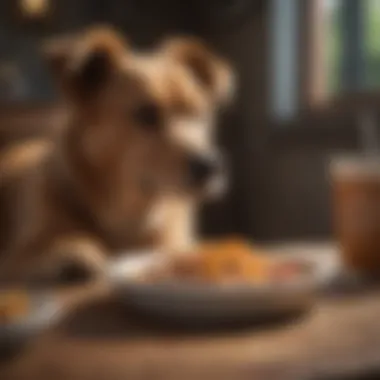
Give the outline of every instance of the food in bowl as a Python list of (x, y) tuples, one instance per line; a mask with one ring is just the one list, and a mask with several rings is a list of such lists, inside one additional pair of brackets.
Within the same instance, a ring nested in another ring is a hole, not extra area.
[(200, 247), (197, 254), (200, 277), (213, 282), (251, 281), (258, 282), (265, 280), (269, 274), (271, 260), (263, 255), (265, 254), (253, 249), (248, 244), (235, 240), (224, 242), (206, 244)]
[(152, 268), (143, 275), (145, 281), (159, 281), (172, 280), (191, 281), (222, 284), (241, 283), (261, 284), (264, 283), (275, 283), (285, 281), (290, 281), (303, 275), (309, 275), (312, 268), (310, 264), (296, 260), (279, 260), (264, 251), (238, 239), (233, 239), (224, 241), (205, 243), (200, 245), (196, 252), (185, 255), (180, 255), (171, 257), (162, 265)]
[(30, 311), (31, 306), (29, 297), (25, 292), (19, 291), (0, 291), (0, 324), (5, 324), (9, 323), (14, 322), (26, 316)]

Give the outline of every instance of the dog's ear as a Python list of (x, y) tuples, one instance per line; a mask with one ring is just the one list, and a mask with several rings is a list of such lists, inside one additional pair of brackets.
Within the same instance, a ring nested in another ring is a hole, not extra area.
[(68, 35), (61, 37), (51, 38), (43, 43), (42, 48), (42, 53), (44, 58), (48, 65), (48, 67), (52, 74), (54, 78), (57, 82), (61, 82), (66, 76), (70, 58), (79, 36), (75, 35)]
[(224, 102), (230, 100), (234, 93), (235, 79), (232, 70), (226, 62), (212, 52), (199, 40), (192, 38), (176, 38), (164, 42), (164, 49), (175, 59), (189, 69), (203, 87), (212, 97), (216, 102)]
[(44, 45), (44, 53), (55, 79), (62, 90), (67, 94), (71, 96), (79, 96), (86, 99), (90, 96), (96, 94), (103, 84), (107, 82), (116, 71), (127, 50), (127, 45), (121, 36), (116, 32), (109, 28), (98, 28), (91, 29), (80, 35), (73, 35), (51, 40)]

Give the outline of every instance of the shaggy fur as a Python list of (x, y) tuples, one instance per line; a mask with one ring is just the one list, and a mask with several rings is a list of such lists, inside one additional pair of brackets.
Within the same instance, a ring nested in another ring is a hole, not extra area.
[[(228, 66), (197, 41), (186, 39), (173, 39), (148, 54), (133, 52), (119, 34), (108, 28), (95, 28), (76, 35), (56, 40), (46, 46), (44, 50), (66, 105), (67, 120), (54, 139), (37, 140), (10, 147), (0, 155), (0, 195), (6, 198), (7, 207), (1, 211), (3, 220), (7, 220), (7, 230), (2, 235), (1, 247), (0, 281), (18, 281), (36, 278), (55, 278), (68, 268), (78, 267), (92, 274), (102, 275), (109, 254), (133, 250), (147, 244), (154, 247), (163, 246), (168, 249), (183, 249), (190, 243), (192, 210), (198, 202), (215, 190), (216, 177), (223, 174), (211, 172), (207, 181), (194, 182), (189, 173), (189, 161), (202, 159), (217, 166), (218, 152), (213, 143), (213, 120), (217, 108), (231, 96), (233, 80)], [(173, 218), (178, 231), (183, 228), (189, 231), (173, 233)]]

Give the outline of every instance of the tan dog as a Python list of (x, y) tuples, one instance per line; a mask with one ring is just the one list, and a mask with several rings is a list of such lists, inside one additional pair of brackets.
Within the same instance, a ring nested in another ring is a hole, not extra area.
[[(229, 68), (201, 44), (192, 40), (174, 39), (148, 54), (134, 53), (117, 33), (107, 28), (95, 28), (80, 35), (55, 41), (46, 48), (48, 59), (67, 106), (67, 122), (54, 141), (41, 140), (11, 148), (0, 157), (0, 191), (6, 189), (11, 217), (0, 265), (0, 279), (5, 281), (22, 280), (43, 276), (54, 277), (67, 267), (78, 266), (90, 273), (101, 274), (109, 254), (134, 249), (145, 243), (161, 244), (172, 249), (182, 249), (191, 243), (192, 213), (196, 204), (206, 196), (214, 194), (223, 176), (220, 158), (212, 140), (214, 116), (217, 108), (231, 96), (233, 81)], [(173, 230), (173, 219), (177, 228)]]

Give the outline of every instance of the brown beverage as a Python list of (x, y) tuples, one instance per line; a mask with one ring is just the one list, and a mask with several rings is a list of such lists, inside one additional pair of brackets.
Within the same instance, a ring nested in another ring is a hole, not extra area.
[(373, 158), (367, 157), (358, 157), (356, 158), (344, 158), (336, 160), (332, 163), (331, 173), (333, 192), (334, 219), (337, 236), (342, 249), (343, 262), (351, 269), (367, 273), (376, 274), (380, 273), (380, 157)]

